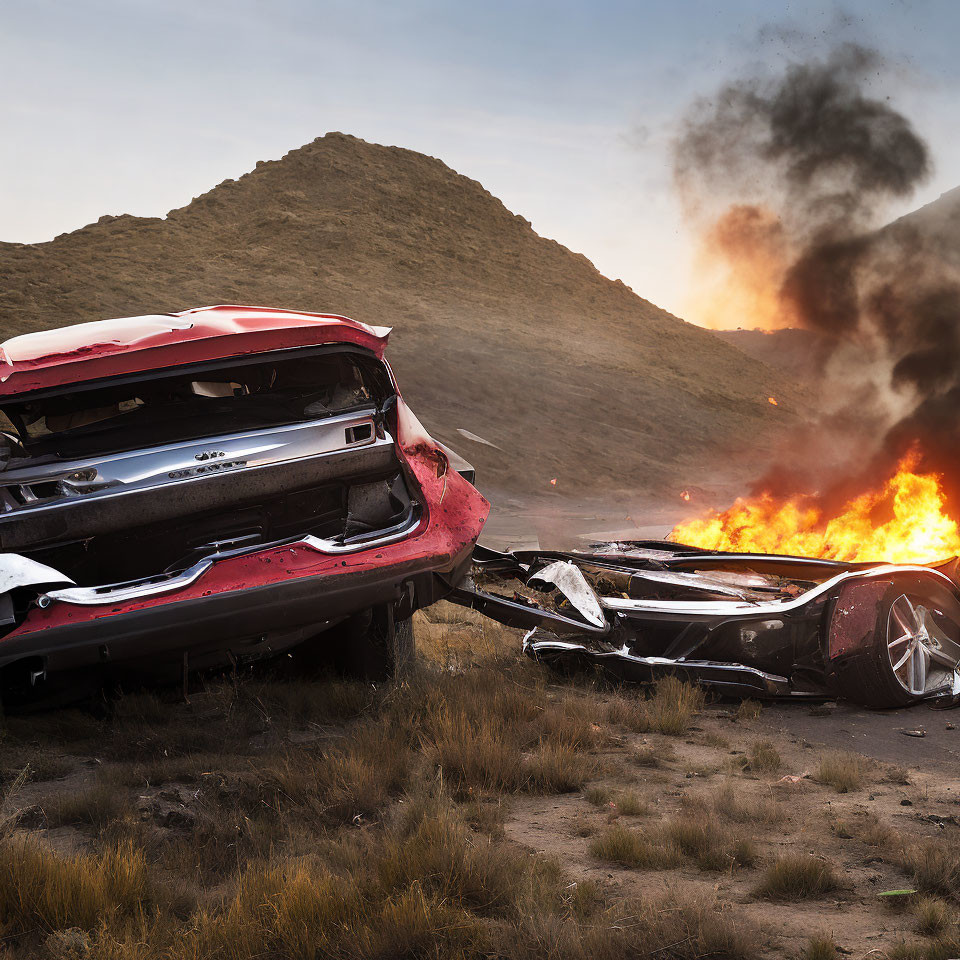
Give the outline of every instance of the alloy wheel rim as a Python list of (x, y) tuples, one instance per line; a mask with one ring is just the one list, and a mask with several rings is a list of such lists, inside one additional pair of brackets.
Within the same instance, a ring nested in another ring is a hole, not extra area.
[(931, 661), (940, 662), (945, 660), (939, 636), (941, 632), (934, 621), (930, 612), (924, 605), (912, 602), (907, 595), (902, 594), (891, 605), (888, 617), (887, 634), (887, 651), (893, 673), (902, 687), (913, 696), (926, 694)]

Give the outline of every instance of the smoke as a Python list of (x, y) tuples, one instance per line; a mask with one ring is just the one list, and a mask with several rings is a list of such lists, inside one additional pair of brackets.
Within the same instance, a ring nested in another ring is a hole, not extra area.
[(855, 44), (844, 44), (825, 59), (790, 65), (780, 77), (748, 79), (724, 86), (714, 98), (695, 103), (675, 144), (675, 177), (689, 213), (699, 211), (717, 196), (776, 210), (788, 235), (802, 246), (850, 237), (874, 225), (889, 200), (909, 195), (931, 170), (928, 149), (907, 120), (888, 103), (866, 95), (865, 86), (884, 64), (878, 53)]
[(936, 469), (954, 480), (953, 501), (960, 508), (960, 266), (939, 234), (897, 222), (881, 229), (894, 202), (911, 196), (931, 173), (929, 149), (908, 118), (870, 90), (886, 66), (879, 53), (855, 44), (843, 44), (824, 57), (788, 65), (778, 76), (755, 77), (725, 85), (714, 98), (694, 103), (674, 144), (674, 177), (686, 213), (701, 234), (705, 258), (725, 268), (727, 289), (739, 291), (738, 297), (713, 298), (713, 304), (737, 303), (743, 315), (727, 315), (725, 326), (804, 327), (815, 334), (825, 352), (819, 389), (826, 398), (823, 418), (805, 438), (794, 437), (777, 468), (758, 485), (785, 494), (819, 489), (840, 498), (868, 476), (873, 480), (910, 448), (918, 449), (921, 469)]

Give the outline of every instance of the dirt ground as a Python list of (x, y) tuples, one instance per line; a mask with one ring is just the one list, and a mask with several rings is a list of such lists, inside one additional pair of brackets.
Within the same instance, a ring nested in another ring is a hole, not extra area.
[[(422, 665), (404, 684), (373, 687), (260, 667), (242, 678), (196, 680), (187, 703), (173, 691), (129, 695), (107, 717), (71, 710), (7, 719), (0, 738), (4, 801), (0, 811), (2, 957), (194, 957), (602, 957), (832, 957), (949, 958), (960, 944), (960, 773), (952, 714), (925, 708), (873, 714), (834, 704), (772, 705), (711, 700), (675, 682), (650, 690), (610, 687), (588, 676), (561, 681), (519, 655), (519, 634), (443, 603), (416, 616)], [(112, 877), (106, 890), (88, 888), (103, 873)], [(926, 729), (925, 738), (905, 738), (899, 729)]]
[[(627, 740), (627, 751), (651, 750), (669, 756), (651, 770), (627, 765), (599, 783), (614, 797), (631, 790), (650, 811), (639, 817), (618, 817), (615, 798), (607, 808), (594, 808), (581, 796), (524, 798), (514, 803), (506, 829), (510, 837), (530, 848), (556, 855), (573, 877), (594, 879), (619, 896), (699, 892), (717, 898), (735, 915), (751, 921), (766, 932), (760, 955), (792, 957), (802, 952), (809, 937), (821, 934), (834, 941), (842, 954), (889, 956), (899, 943), (914, 940), (916, 919), (907, 907), (890, 904), (880, 893), (909, 886), (901, 869), (873, 843), (858, 837), (855, 825), (883, 824), (916, 842), (927, 841), (955, 846), (960, 840), (960, 766), (922, 762), (893, 767), (871, 762), (862, 787), (843, 793), (819, 781), (818, 766), (830, 746), (850, 745), (827, 731), (819, 744), (782, 727), (782, 709), (762, 708), (756, 720), (739, 717), (727, 704), (708, 707), (682, 738), (643, 735)], [(686, 865), (673, 869), (641, 870), (600, 862), (591, 853), (589, 837), (598, 833), (614, 816), (640, 828), (651, 819), (665, 822), (728, 788), (743, 802), (769, 802), (779, 814), (771, 824), (753, 823), (747, 832), (759, 851), (759, 863), (769, 863), (782, 854), (806, 853), (829, 863), (841, 879), (838, 889), (820, 898), (772, 904), (755, 898), (757, 875), (753, 869), (711, 875)], [(774, 769), (761, 775), (737, 769), (758, 739), (770, 744), (781, 759)], [(887, 728), (886, 718), (874, 715), (874, 728)]]
[(960, 710), (943, 711), (924, 705), (895, 710), (871, 711), (844, 702), (815, 707), (798, 704), (770, 704), (762, 713), (763, 728), (771, 735), (799, 738), (834, 749), (852, 750), (880, 761), (911, 766), (934, 775), (960, 775)]

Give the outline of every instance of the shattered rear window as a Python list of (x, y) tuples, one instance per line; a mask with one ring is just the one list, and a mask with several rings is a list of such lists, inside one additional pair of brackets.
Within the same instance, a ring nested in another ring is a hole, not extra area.
[(32, 455), (51, 452), (61, 455), (77, 455), (125, 448), (133, 437), (140, 446), (320, 419), (366, 406), (381, 405), (390, 388), (382, 364), (364, 355), (340, 352), (222, 367), (189, 373), (165, 370), (151, 378), (87, 389), (75, 389), (57, 395), (3, 405), (3, 418)]

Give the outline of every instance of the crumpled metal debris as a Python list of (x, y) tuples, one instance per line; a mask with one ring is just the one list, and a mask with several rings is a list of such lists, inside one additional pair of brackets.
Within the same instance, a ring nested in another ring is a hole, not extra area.
[[(650, 681), (671, 674), (743, 697), (844, 697), (871, 706), (898, 706), (924, 698), (947, 703), (960, 689), (960, 591), (954, 563), (934, 566), (848, 563), (799, 557), (721, 553), (660, 541), (629, 541), (597, 544), (589, 550), (571, 552), (536, 550), (503, 553), (477, 546), (471, 575), (451, 598), (508, 625), (527, 630), (522, 646), (530, 657), (555, 667), (599, 666), (623, 681)], [(904, 665), (902, 629), (889, 610), (911, 596), (928, 619), (917, 627), (916, 659)], [(929, 637), (943, 638), (931, 657), (925, 653)], [(891, 650), (898, 643), (896, 663)]]

